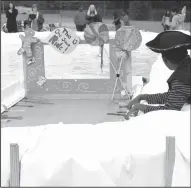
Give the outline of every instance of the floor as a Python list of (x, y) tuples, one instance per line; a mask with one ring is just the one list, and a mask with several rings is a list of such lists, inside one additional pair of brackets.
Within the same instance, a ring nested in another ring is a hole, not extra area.
[(4, 112), (1, 116), (2, 116), (1, 123), (1, 127), (17, 127), (36, 126), (50, 124), (56, 124), (62, 122), (65, 124), (95, 124), (105, 122), (111, 122), (120, 121), (124, 119), (124, 117), (107, 115), (107, 113), (111, 112), (115, 112), (119, 111), (118, 105), (116, 102), (109, 100), (45, 100), (41, 101), (29, 100), (24, 99), (21, 101), (11, 108), (10, 108), (8, 112)]

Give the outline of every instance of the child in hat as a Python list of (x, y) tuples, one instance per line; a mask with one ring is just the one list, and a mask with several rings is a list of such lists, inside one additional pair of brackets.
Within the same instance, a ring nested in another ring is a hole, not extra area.
[[(162, 53), (162, 58), (165, 64), (170, 70), (174, 70), (173, 74), (170, 77), (167, 81), (169, 88), (168, 92), (155, 94), (144, 94), (140, 95), (135, 98), (127, 105), (120, 105), (121, 108), (126, 107), (129, 111), (126, 116), (126, 119), (129, 119), (129, 116), (140, 110), (145, 113), (158, 110), (175, 110), (180, 111), (185, 103), (191, 104), (191, 76), (190, 72), (191, 66), (191, 59), (189, 55), (187, 50), (191, 48), (191, 36), (178, 31), (167, 31), (165, 32), (159, 33), (155, 39), (147, 43), (146, 46), (156, 53)], [(158, 106), (153, 106), (141, 104), (139, 103), (143, 100), (148, 101), (148, 104), (158, 104)]]

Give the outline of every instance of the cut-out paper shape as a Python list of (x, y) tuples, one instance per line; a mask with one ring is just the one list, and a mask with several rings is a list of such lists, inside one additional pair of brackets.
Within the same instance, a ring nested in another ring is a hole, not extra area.
[(106, 24), (101, 23), (97, 22), (99, 23), (92, 23), (86, 27), (86, 29), (84, 31), (84, 37), (87, 43), (93, 46), (101, 46), (109, 40), (109, 30)]
[(39, 76), (38, 78), (37, 85), (42, 87), (46, 82), (46, 78), (42, 76)]
[(63, 27), (62, 28), (58, 28), (53, 31), (47, 39), (50, 46), (58, 52), (60, 53), (67, 54), (72, 52), (76, 47), (79, 43), (80, 42), (80, 38), (77, 36), (75, 32), (67, 28)]
[(29, 28), (25, 30), (25, 36), (21, 35), (19, 35), (20, 39), (21, 39), (23, 44), (21, 48), (19, 50), (17, 54), (20, 55), (24, 53), (25, 51), (27, 56), (28, 57), (32, 57), (32, 52), (31, 45), (32, 43), (36, 43), (37, 42), (37, 38), (34, 37), (35, 33), (35, 31), (30, 28)]
[(142, 37), (140, 31), (136, 28), (132, 26), (123, 26), (123, 27), (117, 30), (116, 33), (115, 37), (116, 45), (120, 50), (129, 51), (129, 52), (135, 50), (140, 46), (142, 41)]
[(92, 23), (89, 25), (88, 25), (84, 31), (84, 37), (87, 43), (93, 46), (100, 46), (101, 48), (101, 65), (100, 65), (102, 72), (103, 64), (103, 50), (104, 44), (108, 42), (109, 38), (109, 30), (107, 26), (108, 25), (106, 25), (102, 23), (98, 22), (96, 23)]

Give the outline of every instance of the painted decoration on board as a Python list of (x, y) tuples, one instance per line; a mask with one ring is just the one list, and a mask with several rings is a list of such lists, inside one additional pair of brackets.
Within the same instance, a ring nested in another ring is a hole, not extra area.
[(46, 82), (46, 78), (42, 76), (39, 76), (38, 78), (37, 85), (41, 87), (43, 87), (43, 86)]
[(21, 35), (19, 35), (19, 36), (22, 41), (23, 46), (22, 44), (22, 46), (17, 53), (19, 55), (24, 54), (22, 53), (26, 53), (27, 57), (32, 57), (32, 52), (31, 45), (32, 43), (36, 43), (37, 42), (37, 38), (34, 37), (35, 33), (35, 31), (30, 28), (29, 28), (25, 30), (25, 36)]
[(135, 50), (140, 46), (142, 41), (142, 37), (140, 32), (136, 27), (130, 26), (124, 26), (117, 30), (115, 37), (116, 45), (120, 50), (130, 51), (128, 52)]
[(87, 43), (93, 46), (101, 46), (109, 40), (109, 30), (106, 24), (105, 24), (98, 22), (96, 23), (92, 23), (89, 25), (87, 25), (86, 29), (84, 31), (84, 37)]
[(62, 28), (58, 28), (53, 31), (47, 39), (48, 42), (50, 46), (58, 52), (60, 53), (67, 54), (72, 52), (76, 48), (80, 41), (80, 39), (76, 34), (75, 32), (67, 28), (63, 27)]

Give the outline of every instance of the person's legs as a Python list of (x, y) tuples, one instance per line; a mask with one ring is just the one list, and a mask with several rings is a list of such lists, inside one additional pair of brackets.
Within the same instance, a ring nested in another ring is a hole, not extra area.
[(170, 26), (166, 25), (166, 30), (170, 30)]
[(166, 31), (166, 26), (164, 24), (163, 27), (164, 31)]
[(13, 33), (14, 31), (15, 33), (18, 32), (17, 25), (16, 23), (15, 25)]
[(76, 25), (76, 30), (79, 31), (80, 31), (80, 26), (78, 25)]
[(78, 26), (81, 28), (79, 29), (82, 33), (84, 29), (84, 26), (82, 25)]
[(79, 27), (79, 31), (83, 32), (86, 27), (86, 25), (79, 25), (81, 26), (77, 26)]
[(167, 25), (164, 26), (164, 31), (166, 31), (170, 29), (171, 28)]
[(82, 27), (82, 31), (84, 31), (86, 27), (86, 25), (83, 25)]
[(12, 28), (8, 28), (8, 33), (14, 33), (14, 29), (11, 27)]
[(121, 24), (117, 24), (116, 26), (115, 24), (116, 30), (116, 31), (121, 28)]

